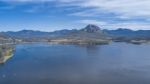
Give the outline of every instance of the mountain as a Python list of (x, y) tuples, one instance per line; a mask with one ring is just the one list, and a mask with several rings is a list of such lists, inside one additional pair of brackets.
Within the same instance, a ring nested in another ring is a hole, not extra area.
[(136, 31), (128, 29), (122, 28), (120, 28), (116, 30), (103, 30), (106, 34), (107, 32), (107, 35), (111, 37), (113, 40), (118, 41), (124, 41), (139, 40), (150, 40), (150, 30), (138, 30)]
[(102, 31), (100, 27), (99, 29), (99, 27), (95, 25), (90, 24), (86, 26), (86, 27), (79, 30), (75, 32), (69, 33), (68, 32), (67, 37), (71, 36), (72, 38), (76, 38), (74, 37), (84, 39), (86, 38), (89, 39), (105, 39), (106, 37), (105, 32), (104, 34), (103, 29)]
[(4, 34), (11, 37), (20, 38), (53, 38), (57, 37), (68, 36), (76, 34), (79, 34), (79, 36), (85, 35), (85, 33), (88, 34), (95, 34), (93, 33), (97, 34), (95, 33), (100, 34), (101, 34), (102, 36), (103, 32), (99, 27), (95, 25), (90, 24), (88, 25), (84, 28), (80, 30), (72, 29), (74, 30), (67, 30), (67, 29), (51, 32), (45, 32), (39, 31), (27, 30), (23, 30), (15, 32), (10, 31), (6, 32), (3, 32)]
[(16, 32), (10, 32), (12, 31), (6, 32), (2, 32), (5, 34), (14, 38), (18, 38), (23, 40), (24, 41), (30, 42), (33, 41), (47, 41), (51, 42), (66, 43), (74, 43), (78, 44), (76, 43), (84, 44), (89, 43), (87, 44), (92, 43), (104, 43), (109, 40), (107, 39), (108, 37), (104, 34), (103, 30), (101, 30), (98, 26), (90, 24), (88, 25), (84, 28), (79, 30), (74, 29), (72, 30), (67, 30), (67, 29), (51, 32), (44, 32), (38, 31), (28, 30), (24, 30)]
[(5, 37), (9, 38), (9, 37), (17, 39), (23, 39), (23, 41), (41, 41), (62, 42), (94, 42), (107, 41), (111, 39), (115, 41), (122, 41), (139, 40), (150, 40), (150, 30), (140, 30), (134, 31), (129, 29), (121, 28), (120, 28), (116, 30), (103, 30), (99, 27), (95, 25), (91, 24), (90, 24), (83, 28), (78, 30), (76, 29), (71, 30), (63, 29), (65, 30), (60, 30), (52, 32), (32, 31), (34, 30), (24, 30), (16, 32), (8, 31), (10, 32), (4, 32), (0, 33), (0, 37)]
[(12, 43), (13, 41), (13, 39), (12, 38), (8, 36), (3, 33), (0, 33), (0, 46), (1, 44)]
[(62, 36), (61, 36), (57, 38), (52, 39), (51, 42), (66, 43), (82, 44), (99, 44), (108, 43), (109, 41), (109, 39), (105, 34), (98, 26), (90, 24), (91, 25), (88, 25), (84, 28), (79, 30), (73, 31), (71, 31)]
[(103, 31), (110, 35), (118, 37), (122, 36), (125, 37), (144, 37), (149, 38), (150, 36), (150, 30), (139, 30), (135, 31), (128, 29), (118, 28), (120, 29), (114, 30), (105, 30)]
[(0, 39), (6, 39), (10, 37), (4, 34), (5, 33), (0, 33)]
[(22, 31), (14, 32), (10, 31), (6, 32), (2, 32), (9, 36), (19, 38), (24, 38), (37, 37), (43, 37), (47, 36), (48, 37), (49, 36), (49, 32), (33, 31), (34, 30), (20, 30)]
[(85, 28), (81, 29), (81, 31), (84, 31), (90, 33), (94, 33), (99, 32), (100, 34), (101, 30), (100, 27), (97, 26), (92, 24), (87, 25)]
[(78, 30), (71, 30), (63, 29), (65, 30), (61, 30), (52, 32), (44, 32), (40, 31), (28, 30), (23, 30), (15, 32), (10, 31), (6, 32), (2, 32), (5, 34), (12, 37), (19, 38), (49, 38), (62, 36), (69, 33), (76, 31)]

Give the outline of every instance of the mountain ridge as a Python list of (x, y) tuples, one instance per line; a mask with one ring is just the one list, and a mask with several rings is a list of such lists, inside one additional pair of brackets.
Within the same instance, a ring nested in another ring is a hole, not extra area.
[(124, 28), (120, 28), (116, 30), (109, 30), (105, 29), (103, 30), (99, 27), (95, 25), (91, 24), (87, 25), (85, 28), (79, 29), (78, 30), (76, 29), (69, 30), (67, 29), (54, 31), (52, 32), (46, 32), (30, 30), (24, 30), (16, 32), (8, 31), (10, 32), (1, 32), (6, 35), (14, 38), (25, 39), (35, 38), (40, 40), (41, 39), (72, 39), (70, 38), (77, 39), (108, 39), (124, 41), (131, 40), (150, 40), (150, 30), (136, 30), (136, 31), (129, 29)]

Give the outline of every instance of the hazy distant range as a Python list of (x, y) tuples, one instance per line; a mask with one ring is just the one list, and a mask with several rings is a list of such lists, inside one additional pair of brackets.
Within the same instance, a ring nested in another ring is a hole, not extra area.
[(30, 30), (23, 30), (15, 32), (11, 31), (6, 32), (2, 32), (0, 33), (4, 36), (7, 36), (12, 38), (25, 39), (36, 39), (40, 38), (44, 39), (57, 38), (64, 38), (81, 39), (85, 38), (94, 39), (109, 39), (107, 38), (114, 40), (124, 41), (135, 40), (150, 40), (150, 30), (138, 30), (136, 31), (124, 28), (119, 28), (116, 30), (109, 30), (105, 29), (103, 30), (99, 27), (95, 25), (91, 24), (88, 25), (84, 28), (77, 30), (78, 29), (68, 30), (67, 29), (51, 32), (46, 32)]

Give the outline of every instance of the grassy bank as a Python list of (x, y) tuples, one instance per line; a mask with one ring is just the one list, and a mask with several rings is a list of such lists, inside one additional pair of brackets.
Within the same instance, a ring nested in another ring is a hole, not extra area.
[(1, 45), (0, 48), (0, 63), (4, 63), (13, 56), (13, 52), (14, 50), (13, 46), (9, 45)]

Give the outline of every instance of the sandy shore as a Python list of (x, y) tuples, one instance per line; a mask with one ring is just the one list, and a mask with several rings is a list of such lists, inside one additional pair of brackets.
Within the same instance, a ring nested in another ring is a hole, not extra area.
[(8, 60), (13, 56), (13, 54), (9, 56), (4, 56), (3, 60), (1, 62), (0, 60), (0, 64), (4, 63)]

